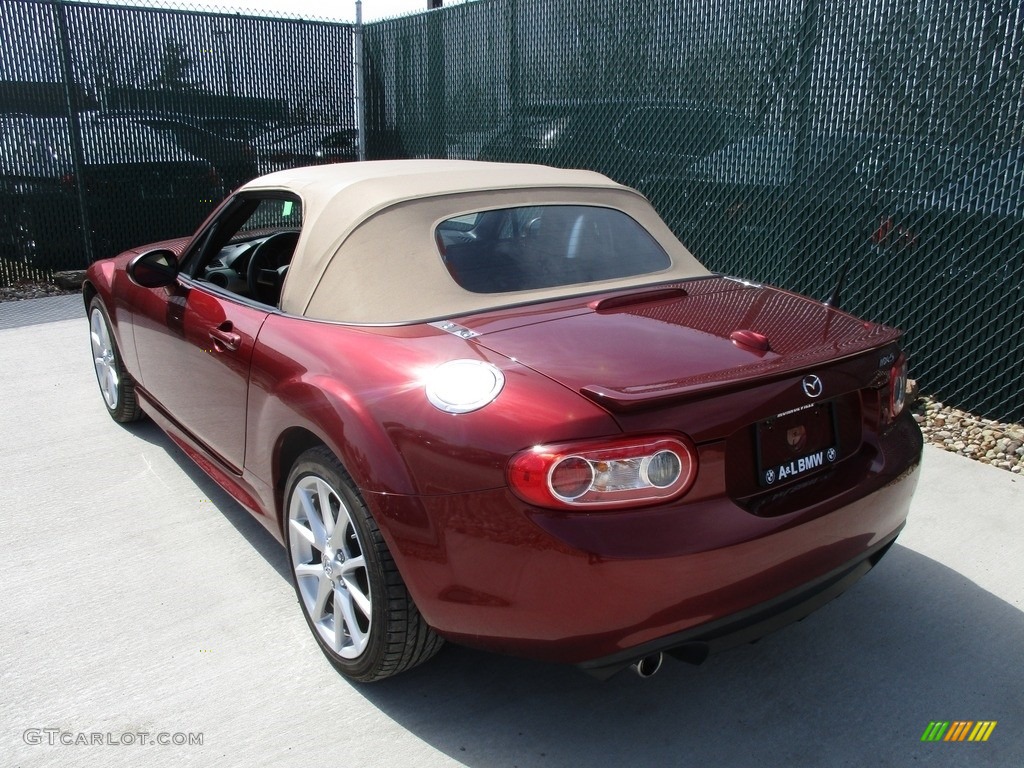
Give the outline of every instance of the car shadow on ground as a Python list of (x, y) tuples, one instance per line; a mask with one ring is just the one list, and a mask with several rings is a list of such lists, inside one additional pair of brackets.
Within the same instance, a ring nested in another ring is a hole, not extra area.
[(140, 421), (120, 425), (135, 437), (163, 449), (198, 488), (223, 515), (226, 519), (253, 548), (290, 585), (290, 577), (286, 555), (283, 547), (253, 516), (194, 463), (177, 444), (153, 422), (147, 418)]
[[(352, 686), (367, 701), (425, 743), (467, 766), (591, 766), (654, 765), (735, 766), (906, 765), (918, 760), (931, 765), (1020, 765), (1024, 760), (1024, 667), (1021, 663), (1024, 613), (946, 566), (897, 543), (876, 568), (847, 593), (806, 619), (758, 642), (712, 657), (699, 668), (669, 659), (656, 677), (644, 681), (627, 671), (603, 683), (571, 667), (510, 658), (449, 645), (427, 664), (382, 683)], [(126, 426), (136, 437), (163, 448), (251, 546), (290, 585), (286, 555), (276, 540), (243, 508), (209, 478), (151, 421)], [(985, 744), (921, 743), (921, 735), (932, 720), (996, 720), (999, 724)], [(313, 652), (309, 664), (327, 663)]]
[[(1020, 664), (1024, 622), (1021, 611), (975, 585), (953, 569), (897, 544), (870, 575), (821, 611), (760, 641), (713, 657), (698, 668), (668, 659), (661, 673), (646, 681), (626, 672), (603, 684), (570, 667), (532, 663), (449, 646), (429, 664), (388, 682), (360, 688), (363, 695), (407, 730), (467, 766), (581, 766), (907, 765), (918, 759), (932, 765), (1020, 765), (1024, 754), (1024, 667)], [(928, 744), (919, 740), (931, 720), (995, 720), (1001, 722), (986, 744)]]

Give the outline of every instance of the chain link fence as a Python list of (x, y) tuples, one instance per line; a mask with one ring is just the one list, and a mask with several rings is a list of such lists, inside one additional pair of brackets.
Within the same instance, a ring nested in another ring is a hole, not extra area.
[(924, 390), (992, 418), (1024, 420), (1024, 108), (1024, 7), (1008, 0), (961, 3), (954, 0), (649, 0), (643, 3), (594, 3), (587, 0), (486, 0), (436, 12), (369, 25), (365, 38), (369, 124), (391, 127), (411, 155), (534, 162), (598, 170), (645, 193), (685, 244), (710, 268), (828, 298), (845, 264), (850, 265), (839, 305), (853, 313), (904, 328), (913, 371)]
[(53, 270), (83, 268), (90, 262), (138, 244), (190, 233), (229, 191), (259, 174), (297, 165), (352, 160), (356, 157), (352, 27), (346, 24), (251, 17), (234, 14), (76, 4), (49, 0), (0, 0), (0, 29), (6, 42), (0, 49), (0, 279), (6, 283), (22, 279), (45, 279)]
[[(481, 0), (438, 11), (366, 25), (364, 41), (368, 157), (474, 157), (596, 169), (645, 193), (682, 240), (710, 268), (827, 298), (846, 264), (850, 265), (839, 305), (855, 313), (904, 328), (913, 370), (924, 390), (992, 418), (1024, 421), (1024, 136), (1023, 8), (1010, 0), (654, 0), (599, 5), (588, 0)], [(349, 24), (67, 3), (56, 0), (0, 0), (0, 28), (9, 44), (0, 48), (0, 280), (45, 276), (51, 269), (78, 267), (128, 246), (188, 232), (232, 187), (255, 175), (292, 165), (356, 159), (353, 30)]]

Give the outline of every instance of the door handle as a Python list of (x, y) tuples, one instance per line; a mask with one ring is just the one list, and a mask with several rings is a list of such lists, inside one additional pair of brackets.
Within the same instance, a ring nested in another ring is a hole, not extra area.
[(214, 343), (215, 347), (220, 351), (236, 351), (241, 343), (241, 336), (231, 331), (232, 325), (230, 322), (225, 322), (218, 327), (210, 329), (209, 336)]

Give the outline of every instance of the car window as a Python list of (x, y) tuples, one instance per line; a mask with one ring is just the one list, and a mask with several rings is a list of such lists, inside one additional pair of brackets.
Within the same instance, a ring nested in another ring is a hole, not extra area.
[(880, 192), (929, 192), (949, 183), (968, 173), (975, 163), (969, 154), (955, 147), (914, 143), (894, 143), (879, 147), (869, 154), (863, 168), (865, 179), (869, 187)]
[(277, 306), (302, 225), (302, 209), (300, 201), (280, 196), (262, 197), (247, 195), (240, 197), (222, 213), (205, 237), (199, 253), (194, 275), (198, 279), (259, 303)]
[(996, 159), (973, 168), (938, 193), (936, 203), (984, 213), (989, 215), (1021, 217), (1024, 213), (1024, 152), (1013, 150)]
[(249, 216), (242, 222), (232, 240), (246, 239), (254, 233), (264, 234), (266, 231), (297, 230), (301, 227), (302, 221), (301, 205), (299, 201), (287, 199), (270, 198), (260, 200)]
[(66, 120), (59, 118), (41, 118), (17, 116), (0, 118), (0, 146), (2, 150), (3, 175), (42, 178), (59, 178), (70, 170), (71, 161), (70, 131)]
[(751, 131), (748, 122), (740, 116), (711, 109), (670, 107), (651, 107), (634, 110), (623, 120), (616, 133), (617, 141), (627, 151), (652, 153), (659, 155), (701, 157), (708, 155)]
[(657, 272), (672, 265), (670, 258), (657, 242), (637, 222), (621, 211), (594, 206), (551, 205), (508, 208), (461, 216), (444, 221), (436, 228), (435, 239), (448, 272), (462, 288), (477, 293), (500, 293), (587, 283)]

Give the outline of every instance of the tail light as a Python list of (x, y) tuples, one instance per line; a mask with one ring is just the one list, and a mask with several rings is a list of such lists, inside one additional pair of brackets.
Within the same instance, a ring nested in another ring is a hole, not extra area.
[(651, 505), (680, 497), (690, 489), (696, 477), (698, 464), (696, 451), (691, 441), (684, 436), (639, 438), (635, 437), (537, 446), (513, 456), (507, 468), (507, 477), (512, 491), (527, 503), (557, 509), (610, 509)]
[(905, 356), (901, 354), (890, 370), (889, 377), (888, 413), (890, 420), (895, 420), (904, 409), (906, 402), (906, 392), (908, 380), (907, 365)]
[(917, 242), (917, 235), (908, 226), (901, 224), (896, 224), (891, 216), (882, 216), (876, 229), (871, 236), (871, 243), (892, 248), (906, 248), (916, 246)]
[(878, 226), (871, 236), (871, 241), (875, 244), (881, 244), (885, 242), (889, 236), (893, 228), (892, 218), (888, 216), (884, 216), (880, 218)]

